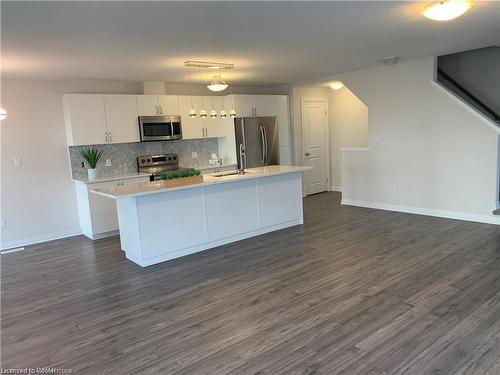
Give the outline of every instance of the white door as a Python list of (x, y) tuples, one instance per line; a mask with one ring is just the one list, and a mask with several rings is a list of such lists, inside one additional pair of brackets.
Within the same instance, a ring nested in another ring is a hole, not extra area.
[(137, 98), (137, 104), (138, 112), (139, 116), (156, 116), (161, 115), (160, 109), (158, 101), (158, 95), (139, 95), (135, 98)]
[[(182, 135), (183, 139), (192, 139), (203, 138), (204, 134), (202, 128), (202, 120), (200, 116), (200, 113), (202, 105), (202, 101), (200, 96), (178, 96), (179, 108), (179, 114), (181, 118)], [(189, 111), (194, 108), (196, 112), (196, 117), (193, 118), (189, 117)]]
[(140, 138), (138, 120), (138, 115), (136, 99), (136, 95), (104, 95), (107, 128), (109, 133), (109, 139), (111, 143), (120, 143), (139, 142)]
[(158, 97), (158, 101), (160, 112), (163, 115), (179, 115), (179, 109), (178, 96), (174, 95), (162, 95)]
[(313, 170), (304, 173), (305, 189), (306, 195), (322, 192), (328, 190), (328, 133), (327, 110), (326, 100), (322, 99), (302, 99), (302, 122), (303, 144), (303, 165), (313, 167)]
[(68, 94), (63, 96), (63, 102), (65, 123), (67, 130), (68, 146), (81, 145), (103, 144), (108, 142), (104, 104), (103, 94)]

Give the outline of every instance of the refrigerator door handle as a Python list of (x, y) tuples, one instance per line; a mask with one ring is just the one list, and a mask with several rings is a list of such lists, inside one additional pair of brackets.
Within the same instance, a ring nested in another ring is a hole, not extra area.
[(265, 152), (264, 153), (264, 165), (267, 165), (268, 157), (268, 144), (267, 133), (265, 127), (262, 127), (263, 131), (264, 139)]
[(266, 159), (266, 150), (265, 135), (265, 131), (263, 126), (260, 126), (261, 145), (261, 158), (264, 165), (265, 165)]

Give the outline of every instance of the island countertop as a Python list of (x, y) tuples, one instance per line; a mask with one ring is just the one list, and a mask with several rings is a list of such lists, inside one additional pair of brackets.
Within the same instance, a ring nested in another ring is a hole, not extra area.
[(105, 188), (89, 190), (93, 193), (115, 199), (152, 194), (171, 191), (194, 188), (203, 186), (227, 183), (232, 182), (290, 173), (301, 172), (312, 169), (312, 167), (296, 166), (285, 166), (276, 165), (254, 168), (245, 169), (245, 174), (236, 174), (216, 177), (217, 174), (207, 174), (203, 176), (204, 178), (202, 183), (187, 185), (176, 187), (167, 187), (166, 182), (162, 180), (150, 182), (140, 182), (131, 184), (128, 186), (112, 186)]

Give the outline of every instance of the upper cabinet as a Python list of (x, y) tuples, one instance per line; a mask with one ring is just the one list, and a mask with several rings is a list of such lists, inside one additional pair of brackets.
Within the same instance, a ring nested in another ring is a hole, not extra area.
[[(183, 139), (189, 139), (204, 138), (203, 124), (199, 114), (202, 108), (202, 98), (199, 96), (178, 96), (179, 110), (179, 114), (181, 118), (182, 135)], [(195, 109), (197, 116), (192, 118), (188, 116), (191, 109)]]
[(137, 108), (136, 95), (104, 95), (105, 113), (108, 136), (109, 143), (121, 143), (138, 142), (140, 138), (138, 122), (138, 112)]
[(139, 116), (151, 116), (174, 115), (178, 115), (179, 111), (178, 96), (170, 95), (137, 95), (137, 107)]
[(107, 143), (109, 138), (106, 125), (104, 99), (103, 94), (68, 94), (63, 96), (63, 107), (66, 131), (68, 145), (72, 146), (77, 145), (102, 144)]

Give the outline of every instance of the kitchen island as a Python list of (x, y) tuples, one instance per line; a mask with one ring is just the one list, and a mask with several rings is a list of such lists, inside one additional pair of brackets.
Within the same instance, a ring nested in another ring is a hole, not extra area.
[(312, 168), (293, 166), (268, 166), (248, 169), (245, 174), (236, 174), (221, 176), (214, 174), (205, 175), (202, 183), (170, 188), (166, 187), (165, 181), (140, 182), (124, 186), (116, 186), (92, 190), (90, 192), (116, 200), (118, 215), (121, 245), (128, 259), (143, 267), (201, 251), (232, 242), (303, 223), (302, 196), (302, 172)]

